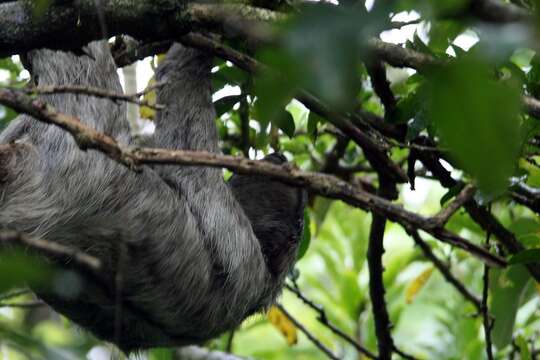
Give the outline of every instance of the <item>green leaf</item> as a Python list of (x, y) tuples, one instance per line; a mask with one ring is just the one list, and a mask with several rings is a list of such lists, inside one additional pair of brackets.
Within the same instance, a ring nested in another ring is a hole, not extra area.
[(157, 348), (149, 351), (149, 360), (173, 360), (174, 358), (174, 350), (170, 349), (162, 348)]
[(496, 270), (492, 271), (492, 275), (491, 288), (492, 298), (490, 310), (495, 319), (494, 325), (492, 331), (493, 342), (497, 348), (501, 349), (511, 343), (516, 315), (523, 297), (526, 292), (528, 284), (531, 278), (527, 270), (522, 265), (518, 265), (502, 270)]
[(318, 132), (318, 124), (324, 122), (324, 119), (319, 116), (319, 115), (312, 111), (311, 110), (308, 116), (307, 131), (307, 132), (311, 139), (314, 140), (316, 139)]
[(354, 7), (346, 9), (326, 4), (305, 4), (301, 10), (301, 16), (297, 17), (286, 26), (286, 31), (283, 40), (284, 47), (294, 61), (294, 66), (285, 68), (287, 78), (293, 76), (299, 78), (299, 84), (312, 92), (336, 110), (352, 109), (356, 103), (356, 97), (362, 86), (359, 70), (361, 63), (361, 55), (366, 53), (363, 42), (371, 35), (375, 35), (383, 23), (378, 21), (383, 14), (369, 14), (361, 7)]
[(534, 263), (540, 261), (540, 249), (527, 249), (511, 256), (508, 262), (509, 265), (524, 264)]
[(0, 124), (1, 126), (5, 126), (12, 120), (17, 116), (17, 113), (10, 108), (0, 105)]
[(244, 83), (247, 79), (247, 74), (242, 70), (234, 66), (224, 66), (213, 74), (212, 78), (214, 90), (218, 90), (222, 88), (227, 85), (238, 86)]
[(426, 45), (418, 35), (417, 31), (415, 31), (412, 44), (412, 48), (417, 51), (432, 55), (435, 55), (433, 51)]
[[(294, 82), (294, 77), (290, 78), (285, 78), (278, 76), (270, 71), (258, 74), (254, 79), (254, 92), (257, 97), (254, 107), (254, 117), (261, 125), (261, 129), (264, 129), (279, 116), (281, 116), (287, 104), (291, 101), (296, 90), (296, 85)], [(267, 52), (260, 55), (265, 61), (276, 64), (277, 68), (284, 68), (289, 66), (290, 60), (286, 55), (278, 51), (274, 52)]]
[(289, 111), (284, 110), (273, 119), (272, 123), (285, 133), (288, 137), (292, 138), (294, 136), (295, 130), (295, 125), (293, 117)]
[(527, 75), (527, 83), (526, 85), (527, 89), (531, 95), (537, 98), (540, 96), (540, 57), (536, 54), (531, 60), (531, 68)]
[(226, 96), (222, 98), (221, 98), (214, 103), (214, 105), (216, 112), (216, 116), (219, 117), (233, 108), (235, 104), (239, 102), (243, 95), (229, 95), (231, 96)]
[(44, 15), (47, 10), (51, 4), (51, 0), (34, 0), (31, 2), (32, 8), (32, 15), (38, 18)]
[(464, 186), (465, 185), (461, 183), (454, 186), (447, 191), (440, 200), (440, 205), (443, 206), (451, 199), (460, 193)]
[(465, 9), (470, 5), (470, 1), (466, 0), (438, 0), (436, 1), (431, 1), (427, 2), (431, 5), (432, 16), (435, 18), (450, 18), (457, 15), (462, 14)]
[(54, 273), (53, 269), (41, 259), (35, 256), (28, 255), (16, 250), (2, 251), (0, 254), (1, 261), (0, 262), (0, 293), (16, 287), (20, 287), (29, 284), (35, 286), (47, 286), (53, 277)]
[(466, 55), (468, 53), (464, 49), (454, 44), (451, 46), (455, 53), (458, 58)]
[(426, 130), (429, 126), (428, 120), (425, 115), (425, 112), (420, 112), (410, 121), (407, 127), (406, 140), (411, 141), (418, 137), (422, 131)]
[(443, 21), (433, 21), (431, 24), (431, 28), (429, 34), (429, 47), (438, 53), (444, 53), (452, 41), (462, 32), (464, 28), (464, 24), (462, 22), (449, 20)]
[(520, 68), (524, 68), (533, 64), (530, 64), (535, 56), (535, 52), (533, 50), (524, 48), (525, 49), (517, 49), (514, 53), (510, 58), (511, 62)]
[(312, 205), (313, 211), (314, 219), (316, 226), (316, 234), (324, 222), (333, 202), (333, 200), (323, 197), (318, 196), (315, 199), (313, 206)]
[(529, 349), (527, 341), (522, 335), (518, 335), (516, 338), (515, 342), (519, 350), (521, 360), (531, 360), (532, 358)]
[(0, 324), (0, 336), (4, 344), (13, 344), (32, 353), (38, 353), (32, 358), (45, 359), (68, 360), (81, 359), (80, 354), (78, 355), (66, 349), (57, 349), (48, 346), (26, 334), (12, 329), (8, 324)]
[(396, 123), (407, 123), (410, 119), (414, 118), (417, 113), (423, 108), (424, 97), (421, 91), (415, 90), (404, 97), (400, 99), (397, 105), (397, 116), (395, 116), (394, 121)]
[(0, 59), (0, 69), (6, 70), (10, 72), (10, 76), (11, 80), (15, 80), (22, 70), (22, 68), (19, 64), (14, 62), (11, 58), (3, 58), (5, 59)]
[(515, 234), (520, 243), (522, 243), (525, 248), (540, 248), (540, 222), (532, 218), (522, 217), (517, 219), (509, 226), (509, 230)]
[(304, 221), (303, 236), (299, 246), (297, 257), (297, 261), (301, 259), (306, 253), (309, 248), (311, 241), (311, 230), (310, 225), (311, 225), (309, 213), (307, 209), (305, 209), (304, 212)]
[(519, 87), (497, 82), (492, 78), (491, 69), (487, 64), (477, 59), (467, 57), (463, 59), (459, 59), (448, 66), (429, 73), (428, 114), (436, 128), (443, 146), (448, 148), (457, 165), (474, 177), (480, 190), (489, 195), (500, 195), (509, 185), (509, 178), (514, 172), (516, 161), (521, 149), (522, 141), (519, 116), (521, 110)]

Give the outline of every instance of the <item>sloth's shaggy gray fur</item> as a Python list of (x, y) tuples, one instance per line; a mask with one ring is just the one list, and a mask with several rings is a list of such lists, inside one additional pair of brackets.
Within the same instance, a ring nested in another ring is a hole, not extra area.
[[(271, 304), (279, 292), (285, 275), (293, 263), (301, 234), (305, 191), (257, 176), (234, 176), (229, 184), (225, 183), (220, 169), (182, 166), (144, 167), (141, 173), (133, 172), (97, 151), (82, 152), (68, 133), (21, 114), (0, 135), (0, 143), (26, 144), (0, 154), (0, 226), (75, 247), (102, 260), (113, 285), (116, 273), (121, 270), (123, 306), (121, 322), (115, 319), (116, 301), (88, 280), (77, 296), (65, 297), (51, 291), (41, 291), (39, 295), (55, 309), (103, 339), (114, 342), (124, 350), (199, 343), (236, 326), (247, 316)], [(203, 53), (174, 44), (158, 71), (157, 82), (167, 82), (158, 92), (158, 103), (166, 105), (157, 115), (153, 145), (162, 148), (219, 151), (211, 88), (212, 58)], [(39, 85), (84, 85), (122, 92), (114, 63), (104, 41), (89, 44), (82, 54), (44, 50), (33, 51), (28, 56), (33, 75)], [(59, 111), (78, 117), (86, 124), (127, 144), (133, 144), (126, 118), (125, 106), (108, 100), (70, 94), (57, 94), (41, 97)], [(283, 163), (284, 158), (276, 153), (265, 160)], [(120, 256), (120, 249), (125, 249), (125, 256)]]

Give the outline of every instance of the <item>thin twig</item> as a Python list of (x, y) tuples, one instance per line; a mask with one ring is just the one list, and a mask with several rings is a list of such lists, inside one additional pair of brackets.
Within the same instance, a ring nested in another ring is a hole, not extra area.
[(48, 305), (47, 304), (41, 301), (36, 301), (34, 302), (30, 302), (10, 303), (6, 303), (0, 302), (0, 308), (10, 307), (11, 308), (33, 308), (40, 307)]
[(434, 227), (443, 227), (448, 221), (453, 214), (457, 211), (466, 203), (471, 200), (477, 189), (472, 185), (468, 184), (470, 185), (466, 185), (450, 204), (444, 208), (437, 214), (432, 218)]
[(236, 328), (229, 331), (229, 335), (227, 339), (227, 342), (225, 347), (225, 351), (228, 353), (232, 353), (233, 351), (234, 339), (236, 332)]
[[(509, 253), (514, 254), (524, 250), (524, 246), (519, 242), (515, 235), (504, 227), (499, 220), (483, 207), (479, 206), (473, 199), (468, 200), (463, 206), (469, 215), (484, 231), (494, 235)], [(439, 181), (442, 186), (450, 189), (462, 183), (452, 178), (451, 174), (440, 162), (440, 158), (435, 152), (417, 152), (418, 158), (423, 164), (426, 169)], [(536, 281), (540, 282), (540, 264), (527, 264), (526, 267)], [(432, 141), (425, 137), (421, 136), (414, 141), (422, 145), (433, 145)]]
[(425, 21), (421, 18), (416, 19), (408, 21), (392, 21), (390, 24), (391, 27), (395, 29), (400, 29), (406, 26), (413, 25), (417, 25), (423, 21)]
[(371, 359), (376, 359), (377, 356), (354, 340), (352, 337), (345, 333), (330, 321), (327, 316), (326, 312), (323, 307), (315, 303), (309, 299), (300, 291), (298, 287), (287, 284), (286, 283), (285, 288), (296, 295), (302, 302), (317, 312), (317, 320), (322, 324), (328, 328), (336, 335), (344, 340), (355, 348), (361, 353), (367, 357)]
[(9, 291), (0, 295), (0, 301), (4, 301), (7, 300), (20, 296), (29, 294), (32, 292), (28, 289), (14, 289), (16, 290)]
[(53, 258), (61, 259), (74, 265), (96, 272), (101, 271), (101, 264), (100, 260), (84, 253), (74, 248), (70, 247), (54, 242), (47, 241), (42, 239), (34, 238), (18, 232), (5, 230), (7, 231), (0, 232), (0, 243), (9, 244), (22, 245), (31, 249), (47, 255)]
[(329, 358), (333, 360), (339, 360), (339, 357), (337, 356), (327, 347), (316, 337), (302, 324), (287, 311), (284, 308), (281, 304), (276, 304), (276, 306), (295, 326), (298, 329), (318, 348)]
[[(485, 266), (484, 267), (483, 282), (482, 303), (481, 307), (484, 327), (485, 340), (486, 344), (486, 352), (488, 360), (493, 360), (493, 348), (491, 335), (491, 331), (495, 320), (491, 316), (488, 305), (489, 287), (489, 279), (490, 271), (489, 267)], [(489, 247), (489, 243), (490, 233), (488, 232), (486, 236), (486, 247)]]
[(408, 360), (418, 360), (417, 358), (401, 350), (395, 346), (394, 347), (393, 351), (397, 354), (401, 356), (401, 358)]
[(426, 258), (432, 262), (434, 266), (438, 269), (446, 280), (455, 287), (458, 292), (462, 294), (463, 297), (471, 302), (480, 313), (482, 307), (481, 300), (475, 295), (468, 290), (463, 283), (458, 280), (452, 273), (449, 267), (448, 267), (435, 255), (430, 247), (421, 237), (417, 231), (412, 231), (410, 234), (414, 241), (419, 246), (423, 253)]
[(75, 85), (45, 85), (36, 87), (32, 87), (20, 90), (28, 94), (34, 94), (45, 95), (66, 93), (79, 94), (97, 97), (100, 98), (106, 98), (115, 101), (122, 101), (132, 103), (141, 106), (145, 106), (157, 110), (164, 109), (164, 106), (160, 104), (151, 104), (146, 100), (141, 100), (140, 97), (150, 92), (155, 90), (164, 85), (163, 83), (158, 83), (148, 87), (144, 90), (133, 94), (123, 94), (106, 90), (99, 88)]

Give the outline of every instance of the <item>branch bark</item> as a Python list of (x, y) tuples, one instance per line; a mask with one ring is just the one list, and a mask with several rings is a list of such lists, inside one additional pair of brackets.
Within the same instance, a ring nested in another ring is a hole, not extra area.
[(431, 219), (406, 210), (402, 207), (394, 204), (387, 200), (362, 190), (350, 183), (330, 175), (302, 171), (292, 167), (282, 166), (230, 156), (226, 156), (203, 152), (146, 148), (131, 148), (102, 133), (84, 124), (77, 118), (57, 112), (54, 108), (40, 100), (34, 100), (21, 92), (8, 89), (0, 89), (0, 104), (6, 105), (21, 113), (25, 113), (40, 121), (58, 126), (71, 134), (81, 149), (94, 149), (102, 152), (111, 158), (135, 170), (142, 164), (167, 164), (198, 165), (214, 167), (224, 167), (239, 173), (250, 173), (268, 176), (299, 187), (305, 187), (323, 196), (341, 200), (356, 207), (379, 214), (399, 223), (407, 229), (422, 229), (442, 241), (460, 248), (476, 256), (491, 266), (506, 266), (506, 261), (481, 247), (441, 227), (433, 227)]
[(253, 21), (275, 21), (281, 19), (282, 15), (273, 11), (242, 4), (196, 4), (189, 1), (165, 0), (156, 1), (142, 0), (110, 0), (101, 3), (101, 7), (97, 10), (95, 0), (80, 0), (76, 2), (55, 2), (42, 14), (34, 14), (30, 2), (21, 1), (5, 3), (0, 3), (0, 57), (26, 52), (33, 49), (46, 47), (53, 49), (78, 49), (91, 41), (103, 38), (102, 26), (106, 27), (108, 36), (112, 36), (125, 34), (148, 42), (175, 39), (193, 29), (201, 27), (216, 29), (232, 36), (239, 35), (245, 31), (254, 31), (259, 38), (265, 38), (265, 31), (255, 29)]

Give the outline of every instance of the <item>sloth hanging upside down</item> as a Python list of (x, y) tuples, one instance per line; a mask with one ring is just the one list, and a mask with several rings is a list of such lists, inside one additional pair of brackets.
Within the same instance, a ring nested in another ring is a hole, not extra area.
[[(125, 351), (161, 346), (177, 346), (200, 343), (236, 326), (248, 316), (269, 306), (280, 292), (286, 274), (293, 264), (302, 231), (306, 191), (258, 176), (234, 175), (227, 184), (220, 169), (170, 165), (143, 168), (141, 172), (133, 172), (98, 151), (80, 151), (71, 135), (55, 126), (42, 123), (21, 114), (0, 135), (0, 143), (24, 144), (23, 150), (3, 155), (2, 161), (10, 163), (10, 170), (1, 174), (0, 226), (73, 247), (100, 260), (112, 288), (119, 273), (123, 282), (115, 295), (104, 291), (90, 279), (84, 278), (82, 290), (73, 296), (63, 296), (53, 291), (38, 290), (38, 295), (59, 312), (104, 340), (114, 342)], [(204, 52), (174, 44), (157, 71), (157, 81), (165, 83), (158, 91), (158, 101), (166, 107), (158, 112), (152, 146), (161, 148), (219, 152), (211, 85), (212, 58)], [(36, 85), (76, 85), (101, 88), (116, 93), (122, 93), (115, 65), (105, 42), (93, 42), (80, 55), (70, 52), (35, 50), (27, 56)], [(128, 125), (125, 106), (109, 100), (73, 94), (55, 94), (40, 97), (60, 112), (79, 117), (82, 122), (127, 144), (134, 144)], [(280, 165), (287, 160), (281, 155), (273, 154), (264, 159)]]

